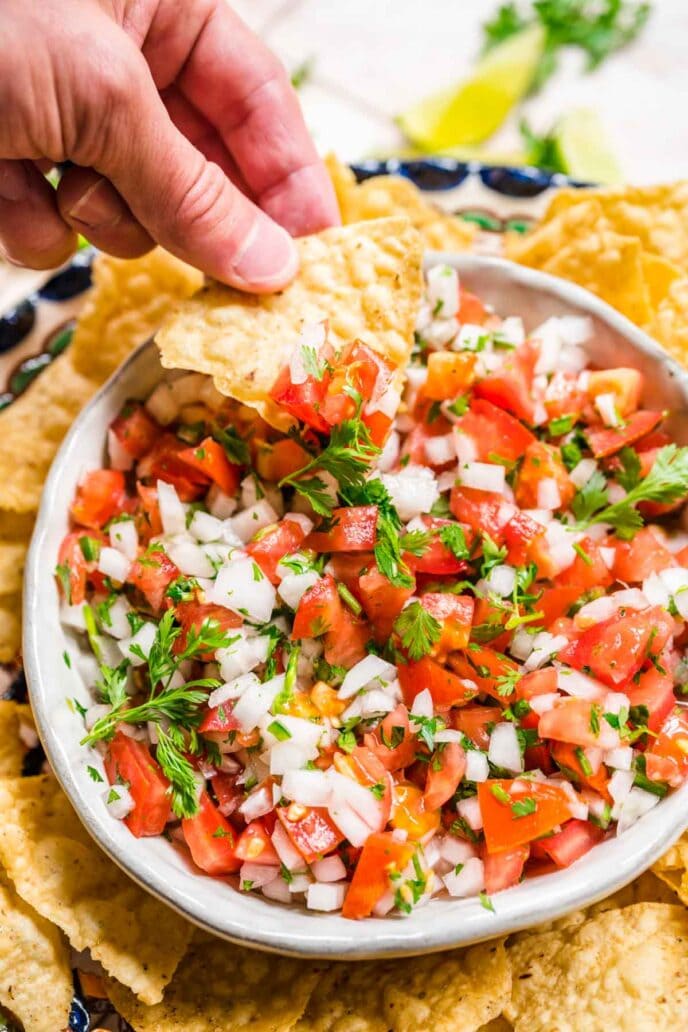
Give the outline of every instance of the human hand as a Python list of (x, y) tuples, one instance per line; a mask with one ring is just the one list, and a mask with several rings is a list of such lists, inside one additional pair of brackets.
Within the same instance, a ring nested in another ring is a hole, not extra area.
[[(222, 0), (23, 0), (2, 0), (0, 7), (0, 249), (12, 263), (45, 269), (65, 261), (75, 248), (79, 232), (99, 248), (121, 257), (135, 257), (158, 243), (211, 276), (242, 289), (265, 293), (285, 286), (297, 271), (298, 259), (291, 236), (313, 232), (340, 221), (333, 189), (303, 122), (296, 95), (281, 64)], [(73, 162), (55, 191), (40, 171), (67, 160)]]

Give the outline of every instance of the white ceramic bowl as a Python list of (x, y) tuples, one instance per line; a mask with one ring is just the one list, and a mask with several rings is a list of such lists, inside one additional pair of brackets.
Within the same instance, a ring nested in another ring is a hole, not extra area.
[[(477, 899), (437, 899), (406, 916), (352, 922), (337, 916), (273, 903), (259, 896), (236, 891), (229, 883), (200, 874), (166, 839), (134, 839), (124, 824), (109, 817), (102, 798), (103, 786), (92, 782), (86, 770), (87, 763), (100, 764), (79, 745), (84, 724), (67, 706), (66, 697), (89, 698), (78, 668), (87, 669), (93, 659), (60, 623), (58, 597), (53, 574), (60, 542), (68, 527), (68, 509), (82, 472), (103, 463), (107, 427), (128, 397), (145, 397), (163, 375), (154, 345), (149, 343), (132, 355), (78, 417), (56, 457), (46, 485), (26, 569), (24, 617), (24, 660), (40, 737), (55, 772), (86, 828), (102, 848), (138, 883), (196, 923), (221, 936), (256, 947), (289, 954), (351, 959), (419, 953), (472, 943), (558, 917), (601, 898), (628, 883), (659, 857), (688, 825), (688, 785), (669, 795), (622, 836), (601, 844), (568, 869), (528, 881), (494, 896), (494, 914), (483, 908)], [(595, 325), (593, 362), (598, 366), (633, 365), (645, 374), (648, 404), (671, 409), (670, 428), (682, 444), (688, 437), (688, 377), (644, 333), (589, 293), (558, 279), (494, 259), (435, 254), (458, 269), (463, 283), (505, 314), (522, 314), (529, 329), (553, 314), (589, 314)], [(66, 648), (73, 659), (69, 670), (62, 657)]]

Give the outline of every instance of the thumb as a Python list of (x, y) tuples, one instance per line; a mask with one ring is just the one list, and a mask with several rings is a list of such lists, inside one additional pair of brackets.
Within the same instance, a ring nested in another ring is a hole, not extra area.
[(265, 293), (281, 289), (292, 280), (298, 269), (298, 257), (295, 245), (289, 234), (241, 193), (216, 163), (207, 160), (174, 126), (152, 82), (149, 78), (144, 87), (129, 93), (118, 131), (107, 133), (108, 141), (96, 165), (97, 170), (112, 182), (140, 223), (157, 242), (180, 258), (214, 278), (243, 290)]

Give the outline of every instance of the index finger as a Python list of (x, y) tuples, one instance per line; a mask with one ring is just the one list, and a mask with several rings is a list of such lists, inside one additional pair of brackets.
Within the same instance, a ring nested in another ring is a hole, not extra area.
[(332, 184), (305, 125), (297, 96), (282, 65), (262, 42), (247, 28), (226, 3), (219, 3), (201, 29), (177, 83), (189, 100), (215, 127), (230, 152), (260, 207), (296, 236), (339, 223), (339, 212)]

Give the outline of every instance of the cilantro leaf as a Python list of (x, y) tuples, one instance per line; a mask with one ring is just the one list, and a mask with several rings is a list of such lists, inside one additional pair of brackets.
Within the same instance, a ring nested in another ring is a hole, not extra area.
[(599, 470), (595, 470), (583, 487), (577, 491), (571, 506), (572, 511), (577, 520), (583, 522), (590, 521), (595, 513), (607, 504), (608, 500), (606, 478)]
[(638, 485), (641, 479), (641, 464), (638, 456), (635, 450), (631, 446), (626, 446), (619, 452), (618, 457), (622, 465), (622, 470), (616, 472), (616, 479), (621, 486), (628, 492)]
[(440, 530), (440, 539), (443, 545), (459, 560), (466, 560), (470, 557), (470, 553), (463, 529), (458, 523), (444, 526)]
[(418, 660), (429, 653), (440, 638), (442, 633), (442, 627), (439, 621), (426, 610), (418, 600), (404, 608), (394, 623), (394, 629), (399, 634), (403, 646), (407, 651), (411, 660)]

